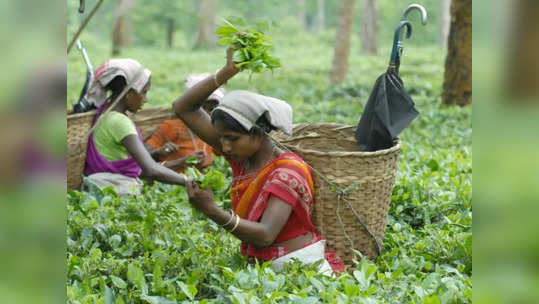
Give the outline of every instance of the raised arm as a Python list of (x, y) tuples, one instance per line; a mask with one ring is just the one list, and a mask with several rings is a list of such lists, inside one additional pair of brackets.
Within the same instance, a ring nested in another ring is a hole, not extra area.
[(221, 145), (217, 134), (211, 122), (211, 118), (202, 108), (203, 103), (215, 90), (229, 79), (239, 72), (233, 60), (233, 49), (227, 49), (227, 64), (214, 75), (208, 77), (187, 90), (184, 94), (174, 101), (173, 108), (175, 113), (197, 136), (217, 150), (221, 150)]

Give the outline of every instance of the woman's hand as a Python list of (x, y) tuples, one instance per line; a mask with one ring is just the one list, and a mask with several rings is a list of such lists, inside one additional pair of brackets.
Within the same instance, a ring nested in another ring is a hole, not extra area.
[(234, 53), (235, 49), (233, 48), (228, 48), (227, 51), (227, 61), (225, 67), (225, 69), (229, 70), (230, 72), (234, 72), (234, 74), (238, 73), (240, 71), (239, 68), (236, 67), (236, 64), (233, 59), (234, 57)]
[(176, 152), (177, 151), (178, 151), (179, 146), (174, 143), (169, 141), (170, 142), (166, 142), (163, 146), (158, 149), (157, 154), (160, 157), (164, 157)]
[(189, 157), (193, 157), (197, 158), (198, 162), (197, 166), (199, 167), (204, 163), (206, 156), (205, 152), (201, 150), (197, 150), (199, 151), (195, 151), (190, 154)]
[(208, 186), (207, 189), (201, 189), (197, 182), (193, 180), (188, 180), (186, 183), (186, 188), (190, 203), (196, 208), (206, 214), (211, 213), (212, 209), (218, 207), (215, 202), (212, 189)]
[(233, 59), (235, 49), (233, 48), (228, 48), (227, 51), (227, 61), (224, 67), (216, 73), (214, 81), (220, 85), (225, 84), (226, 82), (240, 71), (236, 66), (236, 65)]

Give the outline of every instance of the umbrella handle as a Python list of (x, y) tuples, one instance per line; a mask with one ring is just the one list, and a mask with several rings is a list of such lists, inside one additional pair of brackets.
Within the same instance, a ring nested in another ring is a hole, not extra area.
[(422, 6), (418, 4), (411, 4), (403, 11), (402, 15), (401, 20), (406, 20), (407, 16), (411, 11), (415, 9), (420, 11), (421, 17), (421, 23), (424, 25), (426, 25), (427, 21), (427, 13), (426, 9)]
[(406, 39), (410, 39), (412, 32), (412, 27), (411, 23), (407, 20), (402, 20), (397, 27), (395, 31), (392, 51), (390, 59), (390, 67), (394, 67), (398, 69), (398, 65), (400, 64), (400, 56), (402, 52), (402, 45), (400, 40), (401, 32), (402, 28), (405, 27), (407, 28), (406, 35), (405, 34)]
[(79, 10), (78, 10), (80, 14), (84, 13), (85, 7), (85, 0), (81, 0), (79, 1), (80, 3)]

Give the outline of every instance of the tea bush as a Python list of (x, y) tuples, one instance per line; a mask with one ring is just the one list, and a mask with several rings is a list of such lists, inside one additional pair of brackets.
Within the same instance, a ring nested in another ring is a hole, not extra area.
[[(401, 75), (421, 114), (401, 135), (403, 146), (389, 213), (382, 254), (373, 262), (361, 258), (351, 273), (334, 278), (316, 274), (313, 267), (302, 267), (293, 263), (280, 273), (275, 273), (269, 263), (250, 265), (239, 253), (239, 240), (191, 208), (183, 188), (163, 184), (145, 185), (141, 197), (118, 197), (110, 188), (98, 193), (68, 191), (67, 248), (67, 294), (69, 303), (398, 303), (471, 303), (472, 283), (472, 143), (471, 108), (442, 107), (440, 99), (443, 76), (443, 51), (433, 47), (406, 48), (401, 68)], [(336, 122), (356, 125), (375, 79), (386, 70), (389, 53), (378, 56), (359, 56), (358, 50), (352, 49), (349, 72), (345, 83), (332, 87), (327, 84), (332, 55), (332, 48), (314, 39), (306, 45), (280, 49), (277, 41), (274, 55), (281, 60), (282, 67), (273, 73), (254, 74), (250, 82), (247, 75), (241, 74), (228, 82), (227, 89), (249, 89), (288, 101), (294, 108), (294, 122)], [(152, 49), (128, 49), (123, 56), (138, 59), (153, 71), (149, 106), (168, 106), (184, 91), (183, 82), (187, 74), (207, 71), (212, 72), (224, 64), (225, 51), (178, 52)], [(68, 103), (74, 101), (84, 80), (84, 65), (75, 51), (68, 56)], [(212, 169), (225, 173), (221, 177), (226, 186), (216, 196), (223, 207), (230, 208), (229, 191), (231, 172), (225, 161), (217, 156)], [(90, 53), (95, 65), (106, 58), (106, 47), (95, 45)]]

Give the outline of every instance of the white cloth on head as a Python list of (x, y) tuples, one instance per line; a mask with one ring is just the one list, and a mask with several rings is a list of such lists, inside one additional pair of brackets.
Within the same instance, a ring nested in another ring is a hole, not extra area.
[(98, 107), (104, 103), (107, 97), (105, 87), (117, 76), (121, 76), (125, 78), (127, 85), (131, 84), (131, 87), (140, 94), (147, 83), (152, 73), (147, 69), (143, 68), (137, 60), (127, 59), (110, 59), (101, 64), (95, 71), (93, 81), (85, 96), (88, 101)]
[(277, 271), (281, 271), (285, 263), (293, 262), (292, 261), (293, 258), (298, 259), (302, 264), (307, 265), (312, 264), (320, 260), (324, 261), (319, 265), (318, 272), (326, 275), (333, 276), (333, 271), (330, 264), (325, 258), (325, 240), (321, 240), (317, 242), (303, 248), (297, 250), (273, 260), (272, 259), (273, 268)]
[[(188, 76), (185, 82), (185, 87), (188, 89), (192, 87), (199, 82), (208, 77), (212, 76), (212, 74), (208, 73), (203, 73), (199, 74), (192, 74)], [(211, 94), (207, 99), (215, 99), (219, 102), (221, 101), (224, 96), (226, 92), (224, 88), (223, 87), (219, 87), (213, 92)]]
[(235, 90), (226, 94), (221, 102), (215, 109), (219, 109), (230, 115), (244, 127), (249, 131), (255, 125), (257, 120), (263, 115), (272, 126), (283, 131), (288, 135), (292, 135), (292, 108), (284, 101), (271, 97), (243, 90)]

